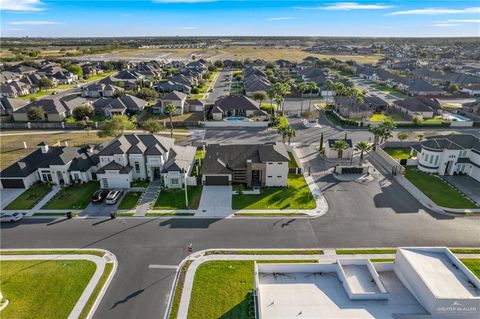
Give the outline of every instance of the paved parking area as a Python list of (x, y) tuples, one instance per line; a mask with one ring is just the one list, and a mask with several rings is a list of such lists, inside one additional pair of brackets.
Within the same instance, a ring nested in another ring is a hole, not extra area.
[(473, 200), (478, 204), (480, 204), (480, 183), (471, 177), (466, 175), (457, 175), (453, 176), (443, 176), (444, 179), (453, 185)]
[(200, 202), (197, 215), (204, 216), (220, 217), (224, 217), (228, 216), (232, 214), (232, 186), (203, 186), (203, 188)]
[(0, 191), (0, 207), (3, 209), (5, 207), (22, 193), (27, 189), (3, 189), (1, 190)]

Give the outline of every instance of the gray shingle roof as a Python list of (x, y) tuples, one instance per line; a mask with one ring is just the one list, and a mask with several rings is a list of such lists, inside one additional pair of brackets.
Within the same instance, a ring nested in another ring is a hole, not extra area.
[(206, 157), (203, 164), (201, 172), (203, 174), (228, 174), (232, 173), (234, 169), (241, 169), (246, 167), (247, 160), (251, 160), (254, 163), (277, 162), (289, 162), (289, 156), (285, 144), (276, 142), (278, 143), (264, 144), (242, 145), (226, 145), (212, 144), (207, 146), (206, 151)]
[[(99, 152), (99, 156), (110, 156), (116, 154), (126, 154), (135, 153), (141, 147), (141, 148), (145, 147), (143, 152), (147, 155), (155, 155), (160, 152), (162, 154), (166, 152), (174, 145), (174, 139), (158, 136), (160, 135), (142, 134), (128, 134), (122, 136), (115, 139), (106, 146)], [(137, 146), (137, 148), (132, 148), (132, 146)], [(139, 146), (136, 144), (144, 145), (143, 146)]]

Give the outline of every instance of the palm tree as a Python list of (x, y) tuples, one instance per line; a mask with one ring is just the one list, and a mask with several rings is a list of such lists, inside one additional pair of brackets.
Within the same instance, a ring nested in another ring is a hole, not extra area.
[[(281, 96), (282, 98), (282, 103), (284, 102), (283, 97), (287, 94), (291, 87), (288, 83), (285, 83), (279, 82), (274, 84), (274, 88), (276, 92), (277, 96)], [(283, 104), (281, 108), (281, 110), (283, 114)], [(278, 105), (279, 110), (280, 109), (280, 105)]]
[(270, 88), (267, 92), (267, 95), (270, 100), (270, 104), (273, 105), (273, 100), (274, 100), (276, 96), (276, 92), (274, 88)]
[(396, 127), (395, 123), (390, 119), (383, 121), (383, 123), (381, 125), (383, 129), (382, 139), (382, 143), (387, 141), (388, 138), (392, 137), (392, 132)]
[(288, 145), (290, 145), (291, 138), (296, 136), (296, 131), (290, 126), (285, 126), (283, 130), (283, 134), (284, 134), (287, 139), (288, 137)]
[(298, 89), (300, 90), (301, 94), (301, 105), (300, 116), (302, 116), (303, 112), (303, 95), (308, 89), (308, 84), (305, 82), (301, 82), (300, 84), (299, 82)]
[(371, 149), (372, 148), (370, 144), (364, 141), (363, 141), (356, 143), (355, 148), (356, 150), (361, 152), (360, 155), (360, 165), (363, 161), (364, 157), (364, 153), (369, 152)]
[(343, 154), (343, 151), (347, 149), (348, 149), (349, 146), (346, 140), (341, 139), (337, 140), (336, 140), (332, 148), (338, 152), (338, 158), (341, 159)]
[(318, 86), (317, 86), (316, 82), (309, 82), (308, 85), (308, 89), (310, 94), (309, 99), (309, 105), (308, 110), (310, 113), (312, 98), (312, 93), (317, 90), (318, 90)]
[(279, 126), (277, 129), (277, 133), (282, 136), (282, 141), (284, 144), (287, 136), (286, 133), (286, 127), (288, 126)]
[(279, 108), (281, 104), (282, 104), (284, 100), (283, 96), (279, 95), (278, 94), (275, 98), (275, 101), (277, 105), (277, 111), (279, 111)]
[(171, 103), (167, 103), (164, 107), (164, 113), (169, 115), (170, 119), (170, 137), (174, 138), (173, 137), (173, 115), (176, 110), (177, 109), (175, 105)]
[(373, 151), (374, 150), (375, 150), (380, 138), (383, 134), (383, 127), (380, 125), (376, 125), (374, 126), (370, 126), (369, 130), (373, 133), (374, 137)]

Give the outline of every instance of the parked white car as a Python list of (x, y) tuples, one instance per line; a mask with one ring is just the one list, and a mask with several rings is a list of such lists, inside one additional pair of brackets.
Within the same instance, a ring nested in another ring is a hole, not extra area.
[(123, 193), (122, 191), (117, 190), (113, 190), (109, 192), (106, 198), (105, 203), (108, 204), (113, 205), (111, 204), (116, 204), (120, 198)]
[(16, 222), (21, 219), (23, 218), (23, 214), (15, 212), (16, 213), (0, 213), (0, 221), (3, 222)]

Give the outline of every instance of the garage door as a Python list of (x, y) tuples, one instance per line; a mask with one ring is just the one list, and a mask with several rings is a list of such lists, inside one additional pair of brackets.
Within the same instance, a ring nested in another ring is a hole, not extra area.
[(23, 180), (24, 179), (2, 179), (1, 181), (3, 188), (25, 188), (25, 186)]
[(212, 186), (219, 185), (229, 185), (228, 176), (206, 176), (206, 185)]

